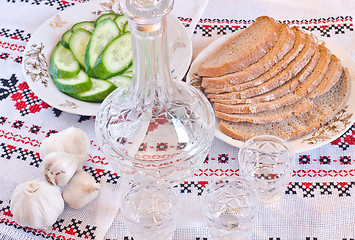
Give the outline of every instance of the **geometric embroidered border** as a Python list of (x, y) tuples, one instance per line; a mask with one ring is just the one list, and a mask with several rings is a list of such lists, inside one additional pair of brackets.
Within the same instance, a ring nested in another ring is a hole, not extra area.
[[(350, 182), (290, 182), (285, 191), (285, 194), (291, 195), (295, 195), (300, 194), (306, 198), (314, 198), (317, 192), (318, 195), (332, 195), (336, 194), (340, 197), (348, 197), (352, 196), (351, 191), (355, 185), (354, 181)], [(208, 185), (209, 181), (185, 181), (185, 182), (175, 186), (179, 191), (180, 193), (185, 194), (193, 193), (193, 192), (199, 196), (202, 194), (206, 186)]]
[(285, 193), (295, 195), (299, 192), (301, 193), (303, 197), (310, 197), (314, 198), (315, 197), (315, 193), (318, 192), (322, 195), (332, 195), (337, 193), (339, 197), (347, 197), (351, 196), (350, 190), (355, 184), (355, 182), (294, 182), (289, 184)]
[[(349, 31), (354, 31), (353, 23), (352, 22), (353, 20), (351, 16), (340, 16), (336, 17), (322, 18), (317, 19), (301, 20), (286, 20), (282, 21), (289, 25), (293, 25), (305, 30), (317, 32), (322, 36), (329, 37), (333, 34), (344, 34)], [(207, 37), (211, 37), (214, 35), (225, 35), (247, 27), (254, 21), (250, 20), (239, 20), (217, 19), (201, 19), (197, 25), (195, 29), (194, 34), (198, 34), (200, 32), (202, 36)]]

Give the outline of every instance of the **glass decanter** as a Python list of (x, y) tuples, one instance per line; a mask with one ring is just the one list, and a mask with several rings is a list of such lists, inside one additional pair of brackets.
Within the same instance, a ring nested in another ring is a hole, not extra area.
[(199, 91), (183, 81), (173, 81), (170, 74), (166, 32), (166, 15), (173, 7), (173, 0), (120, 0), (120, 8), (128, 18), (132, 35), (133, 53), (133, 74), (132, 83), (128, 91), (118, 89), (108, 96), (102, 104), (96, 117), (95, 129), (98, 141), (111, 166), (122, 176), (134, 181), (151, 181), (164, 180), (171, 183), (175, 183), (193, 172), (198, 165), (203, 162), (208, 152), (213, 140), (215, 123), (215, 119), (212, 107), (204, 95)]

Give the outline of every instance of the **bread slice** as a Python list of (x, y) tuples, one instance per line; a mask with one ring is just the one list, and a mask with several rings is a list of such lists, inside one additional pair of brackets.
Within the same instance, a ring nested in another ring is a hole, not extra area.
[(293, 116), (283, 121), (263, 124), (257, 124), (248, 122), (238, 123), (222, 120), (219, 125), (219, 128), (222, 132), (231, 137), (238, 140), (245, 141), (254, 136), (266, 134), (277, 136), (286, 140), (291, 140), (299, 138), (314, 131), (332, 119), (343, 107), (350, 93), (350, 76), (348, 70), (343, 68), (343, 73), (339, 81), (327, 92), (317, 97), (313, 100), (314, 106), (313, 108), (297, 116)]
[(291, 61), (293, 61), (298, 55), (304, 47), (306, 42), (306, 34), (294, 27), (292, 29), (296, 36), (294, 45), (290, 51), (268, 71), (254, 80), (250, 81), (240, 84), (232, 84), (227, 81), (215, 88), (205, 87), (204, 92), (209, 93), (225, 93), (244, 90), (249, 88), (257, 86), (263, 83), (273, 77), (287, 67)]
[(270, 51), (265, 54), (260, 60), (246, 68), (240, 71), (224, 75), (220, 77), (203, 77), (202, 83), (202, 87), (209, 88), (221, 87), (227, 84), (237, 84), (249, 81), (258, 77), (267, 71), (275, 64), (283, 58), (290, 50), (293, 46), (295, 42), (296, 35), (294, 31), (285, 24), (281, 24), (279, 37)]
[(333, 70), (335, 72), (332, 74), (328, 74), (324, 77), (322, 81), (308, 96), (308, 97), (313, 98), (323, 94), (331, 89), (333, 86), (339, 79), (342, 73), (342, 65), (340, 60), (334, 55), (333, 56), (332, 54), (330, 63), (329, 68)]
[(207, 76), (212, 77), (221, 76), (233, 72), (239, 71), (258, 61), (272, 48), (278, 37), (280, 26), (274, 19), (266, 16), (262, 16), (257, 18), (253, 24), (234, 37), (230, 39), (204, 61), (201, 64), (197, 73), (200, 76)]
[(312, 72), (293, 92), (282, 97), (271, 101), (257, 103), (251, 104), (241, 104), (231, 105), (227, 104), (215, 103), (213, 106), (216, 111), (220, 111), (226, 113), (254, 113), (271, 110), (277, 108), (292, 104), (299, 100), (300, 98), (304, 97), (319, 85), (327, 71), (329, 63), (331, 58), (331, 54), (329, 50), (324, 47), (325, 51), (321, 51), (321, 55), (319, 60), (316, 66)]
[[(208, 94), (207, 96), (211, 102), (217, 102), (227, 104), (248, 103), (252, 103), (264, 101), (270, 101), (291, 91), (300, 83), (303, 82), (312, 71), (317, 63), (320, 56), (317, 43), (309, 36), (305, 46), (298, 56), (292, 61), (286, 69), (278, 74), (274, 77), (262, 84), (256, 87), (246, 89), (246, 90), (228, 93), (220, 94)], [(220, 99), (228, 100), (230, 101), (219, 101)], [(283, 84), (287, 82), (286, 86)], [(292, 81), (290, 79), (293, 77)], [(254, 97), (258, 95), (261, 96)]]
[(223, 113), (219, 111), (215, 111), (215, 116), (221, 119), (233, 122), (244, 122), (257, 123), (259, 124), (277, 122), (282, 121), (295, 115), (299, 115), (303, 112), (307, 111), (314, 107), (313, 101), (307, 98), (303, 98), (295, 103), (287, 106), (272, 110), (258, 113), (234, 114)]

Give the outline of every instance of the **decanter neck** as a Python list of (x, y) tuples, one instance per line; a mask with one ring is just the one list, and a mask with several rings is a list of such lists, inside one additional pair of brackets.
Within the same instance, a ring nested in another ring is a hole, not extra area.
[(131, 96), (140, 102), (144, 101), (144, 105), (153, 103), (156, 105), (164, 105), (169, 102), (173, 93), (173, 84), (170, 73), (168, 55), (166, 31), (166, 15), (172, 8), (173, 0), (120, 0), (121, 9), (128, 18), (132, 35), (133, 51), (133, 82), (131, 88), (132, 92)]
[(150, 25), (140, 25), (130, 19), (130, 25), (132, 34), (133, 52), (133, 74), (134, 72), (133, 78), (132, 89), (135, 96), (133, 96), (140, 100), (144, 99), (145, 103), (150, 103), (153, 101), (158, 101), (160, 105), (167, 101), (172, 93), (173, 87), (170, 72), (165, 29), (166, 23), (166, 17), (162, 17), (160, 22)]

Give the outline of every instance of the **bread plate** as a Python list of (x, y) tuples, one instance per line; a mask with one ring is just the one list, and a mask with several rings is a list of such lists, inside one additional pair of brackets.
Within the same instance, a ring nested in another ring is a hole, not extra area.
[[(55, 86), (48, 72), (49, 63), (53, 49), (60, 40), (63, 33), (69, 29), (74, 24), (81, 21), (88, 21), (97, 19), (102, 14), (114, 12), (118, 9), (117, 1), (100, 0), (98, 1), (91, 1), (87, 3), (80, 3), (61, 12), (46, 20), (33, 34), (26, 46), (23, 56), (23, 70), (25, 78), (29, 86), (34, 93), (45, 102), (53, 107), (66, 112), (88, 116), (95, 116), (101, 104), (81, 101), (73, 98), (59, 91)], [(185, 75), (190, 65), (192, 56), (192, 43), (187, 31), (178, 18), (171, 14), (167, 15), (167, 33), (171, 74), (173, 79), (182, 79)]]
[[(303, 137), (288, 142), (297, 154), (299, 152), (311, 150), (322, 146), (336, 139), (346, 132), (351, 127), (355, 121), (355, 102), (352, 100), (355, 93), (355, 85), (354, 81), (355, 77), (355, 63), (347, 53), (340, 47), (329, 39), (320, 36), (316, 36), (318, 42), (324, 42), (326, 46), (330, 49), (332, 53), (338, 57), (342, 62), (343, 66), (348, 68), (352, 79), (350, 96), (345, 106), (332, 120), (316, 131)], [(232, 37), (240, 33), (240, 31), (220, 37), (212, 42), (203, 50), (199, 53), (192, 63), (186, 79), (189, 84), (196, 79), (196, 73), (203, 60), (220, 48), (222, 44)], [(242, 141), (236, 140), (230, 137), (219, 130), (219, 125), (220, 119), (216, 117), (215, 137), (233, 146), (240, 148), (244, 142)]]

